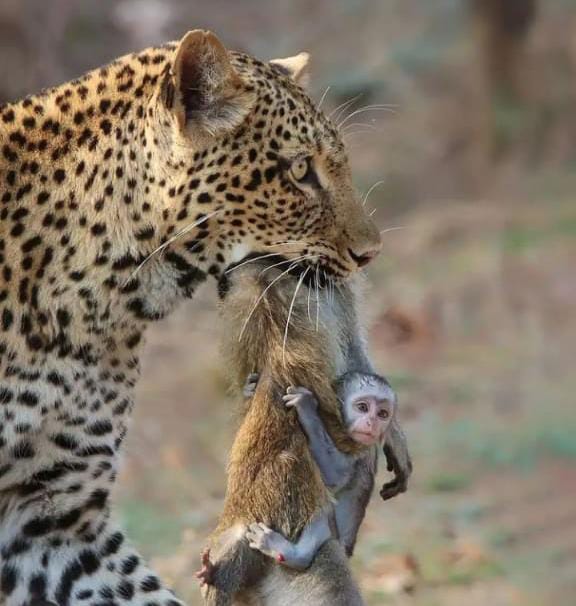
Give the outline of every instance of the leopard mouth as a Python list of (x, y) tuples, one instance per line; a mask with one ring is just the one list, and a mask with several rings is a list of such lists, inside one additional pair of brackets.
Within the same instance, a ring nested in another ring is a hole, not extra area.
[(341, 276), (332, 273), (331, 268), (320, 261), (313, 263), (307, 259), (296, 261), (282, 254), (271, 254), (259, 252), (253, 252), (226, 267), (220, 276), (218, 282), (218, 291), (220, 298), (224, 299), (230, 287), (230, 279), (240, 267), (249, 265), (264, 271), (275, 267), (280, 271), (292, 276), (299, 280), (309, 288), (326, 288), (331, 282), (341, 280)]

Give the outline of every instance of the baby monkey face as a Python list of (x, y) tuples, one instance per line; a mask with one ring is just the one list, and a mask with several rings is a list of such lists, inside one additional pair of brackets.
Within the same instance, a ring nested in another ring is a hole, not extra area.
[(394, 401), (377, 393), (359, 393), (349, 401), (349, 431), (352, 438), (359, 443), (366, 445), (374, 445), (382, 442), (393, 417), (395, 404)]
[(386, 380), (382, 376), (353, 372), (343, 376), (340, 381), (340, 399), (342, 403), (344, 415), (349, 434), (355, 441), (368, 446), (384, 442), (387, 431), (396, 413), (396, 395)]

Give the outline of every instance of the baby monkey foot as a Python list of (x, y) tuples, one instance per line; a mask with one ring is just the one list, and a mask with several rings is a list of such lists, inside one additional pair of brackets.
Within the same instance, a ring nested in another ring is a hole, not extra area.
[(262, 523), (252, 523), (246, 532), (246, 537), (249, 542), (249, 546), (253, 549), (257, 550), (280, 563), (286, 563), (286, 553), (290, 550), (291, 544), (288, 540)]
[(301, 409), (306, 408), (317, 409), (317, 402), (313, 393), (305, 387), (299, 386), (289, 386), (286, 391), (286, 393), (283, 397), (283, 400), (287, 408), (294, 408)]
[(259, 373), (250, 373), (247, 378), (243, 388), (243, 394), (245, 398), (252, 398), (255, 393), (259, 379)]
[(202, 568), (196, 574), (196, 576), (199, 580), (201, 586), (212, 585), (213, 583), (214, 564), (210, 560), (210, 550), (206, 548), (201, 554), (201, 560)]
[(379, 494), (383, 500), (388, 500), (407, 491), (408, 483), (408, 479), (412, 472), (412, 461), (408, 458), (401, 462), (396, 455), (393, 448), (385, 444), (383, 450), (386, 458), (388, 471), (394, 473), (395, 477), (389, 482), (384, 484)]

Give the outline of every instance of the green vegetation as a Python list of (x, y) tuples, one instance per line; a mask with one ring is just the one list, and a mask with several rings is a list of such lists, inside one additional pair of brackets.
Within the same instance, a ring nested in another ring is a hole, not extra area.
[(183, 523), (179, 518), (151, 504), (136, 500), (126, 500), (121, 503), (120, 510), (121, 520), (131, 539), (144, 553), (158, 555), (168, 554), (176, 548), (180, 541), (183, 528)]

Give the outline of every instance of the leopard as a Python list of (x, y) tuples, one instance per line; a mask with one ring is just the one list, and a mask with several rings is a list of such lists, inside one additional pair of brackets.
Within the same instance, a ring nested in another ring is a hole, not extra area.
[(212, 276), (217, 282), (229, 266), (257, 257), (271, 257), (288, 272), (297, 270), (339, 282), (356, 273), (380, 252), (382, 238), (353, 185), (348, 153), (334, 121), (315, 105), (307, 91), (309, 57), (306, 53), (267, 62), (226, 48), (212, 31), (190, 30), (181, 39), (121, 57), (74, 80), (0, 107), (0, 603), (6, 606), (120, 606), (177, 606), (182, 604), (129, 541), (113, 513), (112, 498), (131, 414), (147, 327), (167, 316)]

